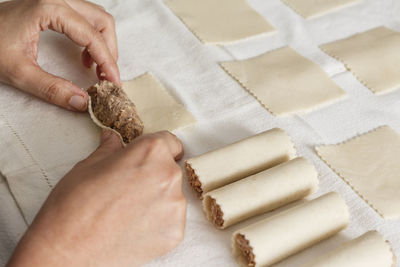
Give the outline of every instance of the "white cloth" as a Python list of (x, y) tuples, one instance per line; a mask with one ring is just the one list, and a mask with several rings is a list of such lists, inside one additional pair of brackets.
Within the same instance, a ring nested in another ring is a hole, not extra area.
[(26, 230), (27, 225), (20, 212), (17, 204), (10, 193), (7, 183), (4, 177), (0, 173), (0, 201), (1, 205), (0, 212), (0, 266), (5, 266), (7, 260), (17, 244), (18, 241)]
[[(278, 33), (223, 47), (202, 44), (160, 0), (133, 0), (128, 1), (104, 0), (96, 2), (104, 5), (115, 17), (119, 39), (119, 64), (123, 81), (150, 70), (198, 119), (196, 126), (175, 132), (183, 140), (188, 158), (271, 128), (279, 127), (287, 131), (296, 144), (300, 156), (304, 156), (313, 162), (320, 173), (321, 189), (314, 197), (333, 190), (339, 192), (345, 199), (350, 208), (352, 218), (350, 226), (344, 232), (281, 263), (277, 266), (297, 266), (371, 229), (376, 229), (392, 242), (396, 254), (400, 257), (400, 230), (399, 221), (384, 221), (331, 170), (318, 158), (313, 149), (315, 145), (338, 142), (381, 125), (388, 124), (400, 133), (400, 90), (383, 96), (374, 95), (347, 72), (342, 64), (323, 53), (318, 46), (383, 24), (391, 29), (400, 31), (400, 2), (396, 0), (365, 0), (360, 4), (311, 20), (305, 20), (279, 0), (250, 0), (249, 3), (277, 29)], [(0, 170), (6, 176), (12, 192), (27, 221), (31, 220), (51, 188), (47, 184), (53, 185), (78, 161), (90, 153), (97, 145), (98, 130), (91, 122), (86, 114), (76, 114), (59, 109), (4, 85), (0, 85)], [(347, 99), (306, 115), (278, 118), (271, 115), (251, 96), (219, 67), (218, 62), (248, 58), (287, 44), (301, 54), (319, 64), (349, 95)], [(230, 237), (232, 232), (254, 220), (245, 222), (225, 231), (218, 231), (205, 219), (200, 202), (184, 180), (183, 187), (188, 200), (187, 228), (184, 242), (172, 252), (148, 265), (152, 267), (185, 266), (235, 266), (230, 247)], [(95, 81), (94, 74), (84, 69), (80, 64), (80, 50), (58, 35), (44, 33), (40, 44), (39, 61), (44, 68), (86, 87)], [(10, 226), (23, 223), (15, 205), (0, 205), (1, 232), (11, 233), (7, 236), (1, 235), (2, 264), (20, 235), (13, 235)], [(0, 194), (8, 194), (4, 188)], [(10, 196), (3, 196), (11, 201)]]

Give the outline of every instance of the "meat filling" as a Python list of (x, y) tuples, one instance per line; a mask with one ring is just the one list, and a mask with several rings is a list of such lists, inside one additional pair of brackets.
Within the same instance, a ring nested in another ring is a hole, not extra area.
[(217, 203), (215, 199), (210, 197), (210, 210), (212, 221), (217, 227), (221, 228), (223, 225), (224, 224), (223, 213), (220, 206)]
[(202, 186), (201, 182), (200, 182), (198, 177), (194, 170), (190, 165), (190, 164), (186, 162), (185, 165), (188, 179), (191, 186), (197, 194), (198, 197), (201, 198), (203, 193)]
[(238, 234), (235, 239), (235, 241), (242, 255), (246, 261), (248, 267), (255, 267), (256, 263), (255, 262), (255, 256), (251, 247), (248, 240), (246, 239), (244, 235), (240, 234)]
[(142, 122), (138, 115), (134, 104), (120, 87), (108, 81), (100, 81), (99, 83), (89, 88), (87, 91), (91, 98), (92, 110), (96, 118), (105, 126), (113, 129), (120, 133), (124, 142), (129, 143), (135, 138), (141, 135), (143, 132), (144, 127)]

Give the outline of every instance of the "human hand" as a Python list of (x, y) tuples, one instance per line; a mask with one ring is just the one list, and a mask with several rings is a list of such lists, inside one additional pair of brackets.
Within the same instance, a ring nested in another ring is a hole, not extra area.
[(106, 79), (120, 85), (120, 78), (117, 64), (118, 52), (114, 21), (112, 16), (105, 11), (102, 7), (84, 0), (15, 0), (0, 3), (0, 24), (2, 29), (0, 33), (0, 81), (9, 84), (49, 102), (71, 110), (83, 111), (87, 109), (88, 96), (84, 91), (74, 84), (66, 80), (43, 71), (37, 63), (39, 35), (41, 31), (49, 29), (64, 34), (77, 44), (85, 48), (82, 54), (82, 61), (85, 66), (91, 67), (94, 61), (97, 65), (97, 74), (100, 79)]
[(76, 267), (85, 266), (138, 266), (166, 253), (178, 245), (183, 238), (185, 225), (186, 201), (181, 188), (182, 171), (175, 161), (181, 158), (183, 151), (181, 142), (169, 132), (163, 132), (136, 138), (127, 148), (122, 148), (120, 140), (114, 133), (109, 131), (102, 135), (102, 143), (98, 149), (86, 159), (76, 165), (55, 187), (17, 247), (8, 265), (10, 267), (39, 266), (45, 267), (72, 266)]

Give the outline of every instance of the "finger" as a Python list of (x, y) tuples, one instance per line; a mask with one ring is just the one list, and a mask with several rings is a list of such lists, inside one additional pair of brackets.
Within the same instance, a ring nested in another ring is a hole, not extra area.
[(85, 67), (90, 68), (91, 68), (94, 62), (86, 48), (82, 51), (82, 63), (83, 63)]
[(102, 25), (101, 24), (97, 27), (99, 28), (99, 32), (102, 34), (103, 38), (105, 41), (111, 52), (113, 57), (115, 60), (116, 62), (118, 59), (118, 49), (117, 36), (115, 30), (115, 26), (113, 23), (112, 26)]
[(103, 130), (101, 137), (100, 144), (99, 146), (88, 158), (94, 161), (98, 161), (108, 157), (115, 153), (123, 148), (122, 142), (120, 137), (114, 131), (110, 130)]
[(101, 153), (105, 153), (112, 154), (124, 147), (123, 146), (122, 141), (119, 135), (115, 132), (107, 129), (108, 130), (103, 130), (103, 131), (101, 135), (100, 145), (98, 149), (98, 151), (104, 151)]
[(118, 50), (117, 37), (115, 27), (115, 22), (113, 16), (107, 12), (102, 6), (86, 1), (67, 0), (67, 3), (78, 13), (83, 17), (99, 32), (100, 32), (110, 51), (116, 62), (118, 59)]
[(168, 147), (170, 152), (174, 158), (175, 160), (179, 160), (182, 158), (184, 151), (183, 146), (181, 142), (175, 135), (168, 131), (161, 131), (163, 132), (158, 132), (153, 134), (152, 133), (153, 137), (159, 138), (164, 141)]
[(22, 67), (18, 75), (14, 80), (14, 84), (13, 85), (46, 101), (65, 108), (76, 111), (83, 111), (87, 110), (88, 96), (86, 92), (71, 82), (48, 73), (43, 70), (37, 65), (24, 62), (21, 62)]
[(86, 48), (88, 52), (104, 74), (106, 79), (119, 85), (121, 84), (118, 67), (101, 34), (94, 29), (85, 19), (72, 9), (70, 8), (60, 6), (56, 9), (56, 13), (51, 16), (50, 28), (60, 33), (64, 33), (66, 35), (77, 44)]

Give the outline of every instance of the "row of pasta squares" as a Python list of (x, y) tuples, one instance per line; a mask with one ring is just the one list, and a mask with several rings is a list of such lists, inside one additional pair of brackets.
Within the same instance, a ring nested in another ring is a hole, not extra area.
[[(284, 115), (308, 112), (346, 98), (347, 93), (334, 82), (325, 71), (313, 62), (299, 54), (290, 47), (284, 47), (246, 60), (238, 60), (220, 63), (221, 67), (245, 89), (259, 101), (262, 106), (275, 115)], [(382, 26), (350, 37), (319, 46), (324, 52), (343, 63), (363, 85), (376, 94), (388, 93), (400, 87), (400, 53), (400, 33)], [(165, 2), (171, 9), (192, 31), (201, 40), (207, 43), (221, 43), (235, 41), (262, 33), (270, 32), (274, 30), (264, 18), (248, 6), (245, 0), (224, 0), (220, 1), (208, 0), (173, 0)], [(323, 11), (335, 9), (342, 6), (360, 1), (348, 0), (284, 0), (288, 5), (301, 12), (316, 10)]]
[[(295, 147), (289, 136), (282, 129), (272, 129), (224, 147), (187, 160), (185, 164), (189, 183), (202, 201), (206, 217), (220, 230), (250, 218), (285, 206), (293, 202), (304, 198), (318, 190), (318, 173), (313, 165), (306, 158), (296, 157)], [(234, 253), (239, 263), (244, 266), (270, 266), (335, 234), (344, 229), (349, 223), (349, 212), (345, 201), (336, 193), (330, 193), (323, 196), (293, 207), (236, 231), (231, 239)], [(388, 190), (399, 189), (398, 172), (392, 172), (392, 181), (387, 176), (381, 184), (371, 185), (370, 179), (375, 179), (375, 173), (370, 173), (371, 177), (357, 177), (360, 169), (366, 167), (377, 170), (382, 162), (378, 160), (382, 153), (390, 150), (400, 154), (400, 136), (392, 128), (385, 126), (341, 144), (333, 146), (322, 146), (317, 148), (318, 155), (344, 173), (354, 173), (356, 177), (348, 176), (343, 178), (358, 186), (360, 179), (365, 187), (356, 187), (358, 194), (368, 193), (362, 197), (378, 207), (388, 206), (386, 200), (394, 201), (394, 207), (390, 210), (384, 209), (379, 213), (394, 217), (400, 201), (398, 196), (388, 194)], [(394, 256), (388, 243), (377, 232), (370, 232), (306, 266), (321, 266), (364, 267), (371, 266), (390, 267), (394, 266)], [(343, 256), (356, 251), (358, 256), (344, 260)], [(360, 156), (364, 159), (361, 163), (353, 159)], [(349, 162), (345, 167), (336, 161)], [(385, 203), (378, 202), (385, 195)], [(382, 173), (384, 175), (396, 169), (392, 169)], [(364, 155), (365, 149), (369, 151), (369, 155)], [(367, 195), (372, 191), (376, 195)]]
[[(223, 44), (235, 42), (261, 35), (269, 34), (275, 32), (274, 27), (261, 15), (248, 5), (247, 0), (204, 0), (200, 1), (196, 0), (165, 0), (166, 4), (176, 15), (193, 33), (202, 42), (208, 44)], [(305, 18), (313, 18), (361, 2), (361, 0), (283, 0), (281, 1), (290, 7), (297, 13)]]
[[(332, 80), (326, 72), (315, 63), (304, 57), (288, 46), (245, 60), (225, 62), (220, 63), (221, 67), (245, 89), (259, 101), (261, 105), (273, 114), (279, 116), (309, 112), (321, 107), (334, 103), (347, 97), (347, 93)], [(400, 53), (400, 33), (394, 31), (385, 27), (380, 27), (352, 36), (346, 39), (323, 45), (320, 48), (329, 55), (343, 62), (345, 65), (362, 84), (376, 94), (388, 93), (400, 87)]]

